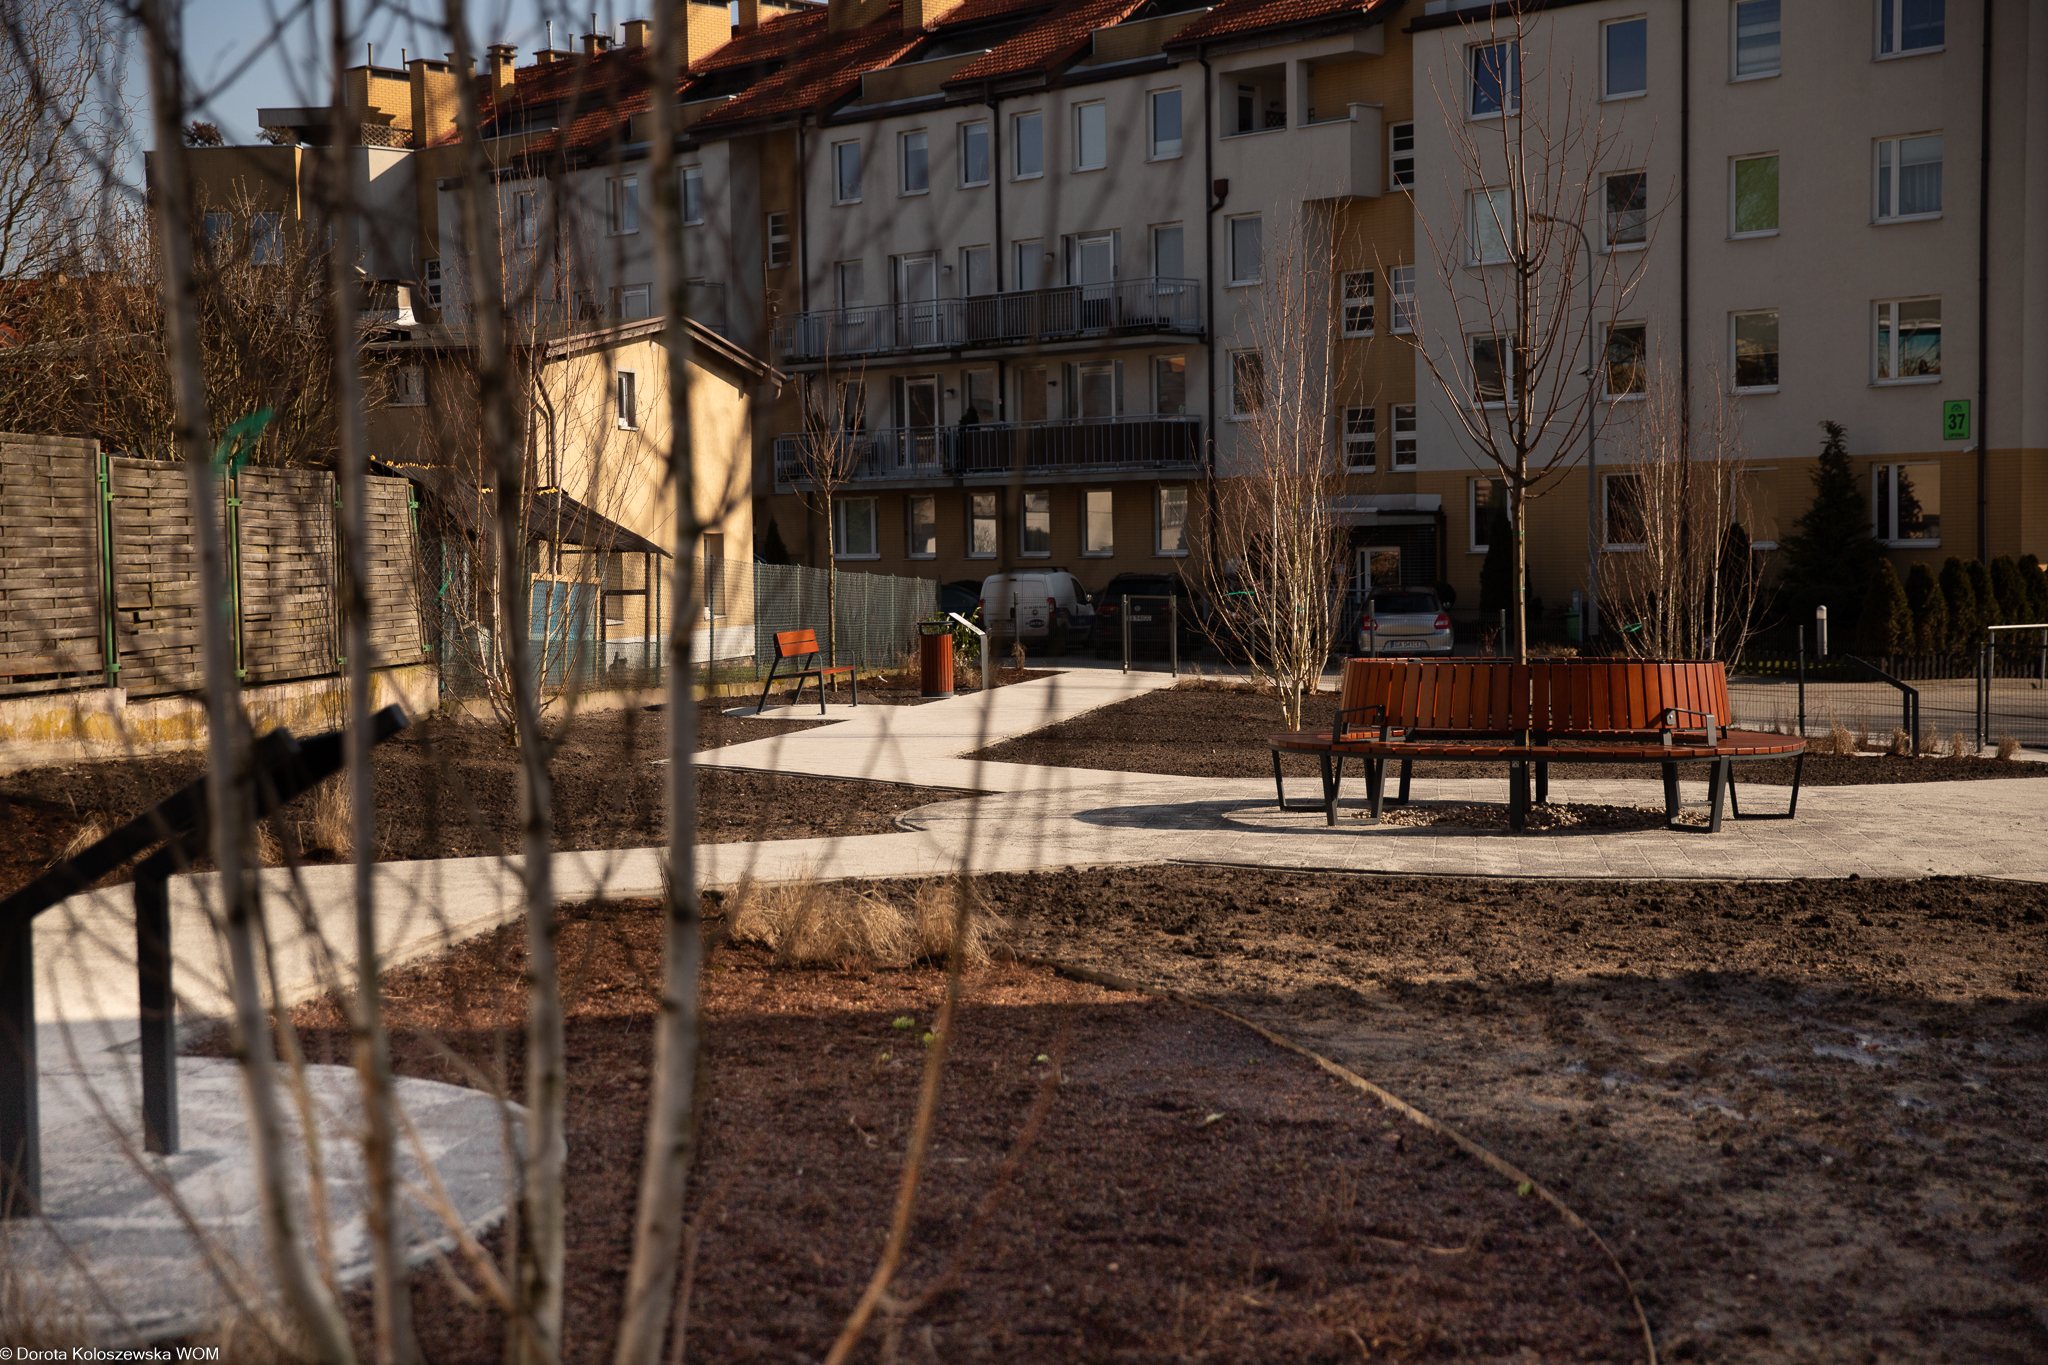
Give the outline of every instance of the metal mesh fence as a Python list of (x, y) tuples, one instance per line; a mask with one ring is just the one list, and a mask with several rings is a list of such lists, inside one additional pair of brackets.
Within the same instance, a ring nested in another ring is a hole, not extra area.
[(1881, 739), (1897, 728), (1916, 730), (1922, 742), (1960, 735), (1970, 745), (1995, 744), (2008, 735), (2026, 747), (2048, 747), (2048, 627), (1995, 632), (1995, 641), (1975, 654), (1888, 657), (1869, 661), (1898, 682), (1889, 682), (1849, 658), (1807, 659), (1803, 684), (1796, 658), (1750, 658), (1731, 668), (1730, 695), (1735, 724), (1742, 727), (1823, 736), (1839, 725), (1858, 737)]

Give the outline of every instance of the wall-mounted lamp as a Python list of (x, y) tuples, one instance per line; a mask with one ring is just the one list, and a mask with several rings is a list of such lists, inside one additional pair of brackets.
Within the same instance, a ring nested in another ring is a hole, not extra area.
[(957, 396), (957, 390), (952, 388), (945, 389), (945, 397), (952, 398)]
[(941, 265), (941, 273), (945, 275), (950, 275), (953, 271), (953, 266), (949, 262)]
[(1043, 252), (1043, 258), (1045, 262), (1050, 263), (1054, 262), (1056, 258), (1055, 254), (1050, 251)]

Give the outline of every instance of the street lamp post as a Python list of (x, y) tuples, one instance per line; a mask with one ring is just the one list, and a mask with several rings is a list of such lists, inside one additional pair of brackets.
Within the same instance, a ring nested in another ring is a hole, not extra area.
[(1599, 538), (1599, 492), (1595, 424), (1598, 409), (1597, 392), (1599, 365), (1592, 326), (1594, 310), (1594, 284), (1593, 255), (1587, 235), (1575, 221), (1532, 212), (1532, 220), (1553, 223), (1570, 229), (1578, 236), (1586, 257), (1588, 364), (1584, 374), (1589, 386), (1586, 463), (1587, 471), (1587, 583), (1581, 619), (1582, 643), (1598, 631), (1597, 573)]

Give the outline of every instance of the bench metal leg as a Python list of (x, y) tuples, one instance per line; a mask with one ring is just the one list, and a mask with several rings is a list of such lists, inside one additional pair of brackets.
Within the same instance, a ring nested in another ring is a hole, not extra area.
[(175, 1056), (175, 1006), (172, 991), (172, 966), (167, 882), (160, 878), (139, 876), (134, 884), (140, 1012), (140, 1059), (144, 1145), (150, 1153), (173, 1154), (178, 1151)]
[(1370, 823), (1380, 823), (1386, 802), (1385, 793), (1388, 759), (1368, 757), (1365, 761), (1367, 766), (1369, 813), (1368, 818)]
[(1394, 803), (1404, 805), (1409, 804), (1411, 791), (1412, 760), (1402, 759), (1400, 767), (1398, 796)]
[(1549, 765), (1547, 762), (1536, 762), (1535, 767), (1535, 795), (1534, 799), (1536, 804), (1548, 804)]
[(1281, 765), (1281, 757), (1279, 749), (1272, 749), (1271, 752), (1276, 792), (1276, 808), (1285, 811), (1286, 806)]
[(1786, 818), (1793, 818), (1796, 814), (1796, 806), (1801, 787), (1805, 754), (1803, 750), (1795, 757), (1795, 774), (1790, 803)]
[(1509, 770), (1509, 826), (1511, 831), (1520, 832), (1526, 830), (1528, 813), (1530, 807), (1529, 766), (1526, 761), (1510, 761)]
[(1709, 780), (1709, 816), (1708, 833), (1717, 833), (1721, 830), (1723, 814), (1723, 799), (1731, 780), (1731, 761), (1725, 757), (1712, 762)]
[(1324, 794), (1324, 809), (1327, 825), (1332, 826), (1336, 825), (1336, 807), (1341, 781), (1344, 755), (1335, 755), (1333, 764), (1331, 754), (1326, 750), (1321, 756), (1321, 770)]
[(1680, 810), (1677, 763), (1666, 762), (1661, 764), (1667, 822), (1676, 820)]
[(764, 683), (763, 689), (757, 705), (757, 717), (765, 708), (765, 703), (776, 679), (772, 667), (771, 671)]
[(1787, 811), (1782, 813), (1760, 812), (1744, 813), (1740, 811), (1736, 785), (1730, 780), (1728, 791), (1731, 816), (1738, 820), (1770, 820), (1795, 818), (1797, 802), (1803, 775), (1804, 753), (1795, 756), (1795, 769), (1790, 800)]
[(31, 921), (0, 929), (0, 1217), (35, 1216), (40, 1204), (40, 1138)]

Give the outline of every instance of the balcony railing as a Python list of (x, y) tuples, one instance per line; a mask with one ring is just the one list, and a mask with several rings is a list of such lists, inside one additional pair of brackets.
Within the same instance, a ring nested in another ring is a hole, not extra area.
[[(1133, 416), (1014, 424), (994, 423), (963, 427), (888, 428), (852, 434), (846, 456), (850, 466), (848, 482), (1011, 475), (1051, 476), (1196, 467), (1201, 461), (1201, 419), (1189, 416)], [(830, 451), (820, 439), (805, 432), (780, 435), (775, 442), (775, 478), (782, 485), (809, 484)]]
[(1199, 285), (1192, 279), (1150, 277), (1043, 290), (818, 311), (783, 316), (775, 324), (777, 352), (788, 362), (823, 361), (925, 351), (1025, 345), (1117, 333), (1159, 332), (1194, 335), (1202, 331)]

